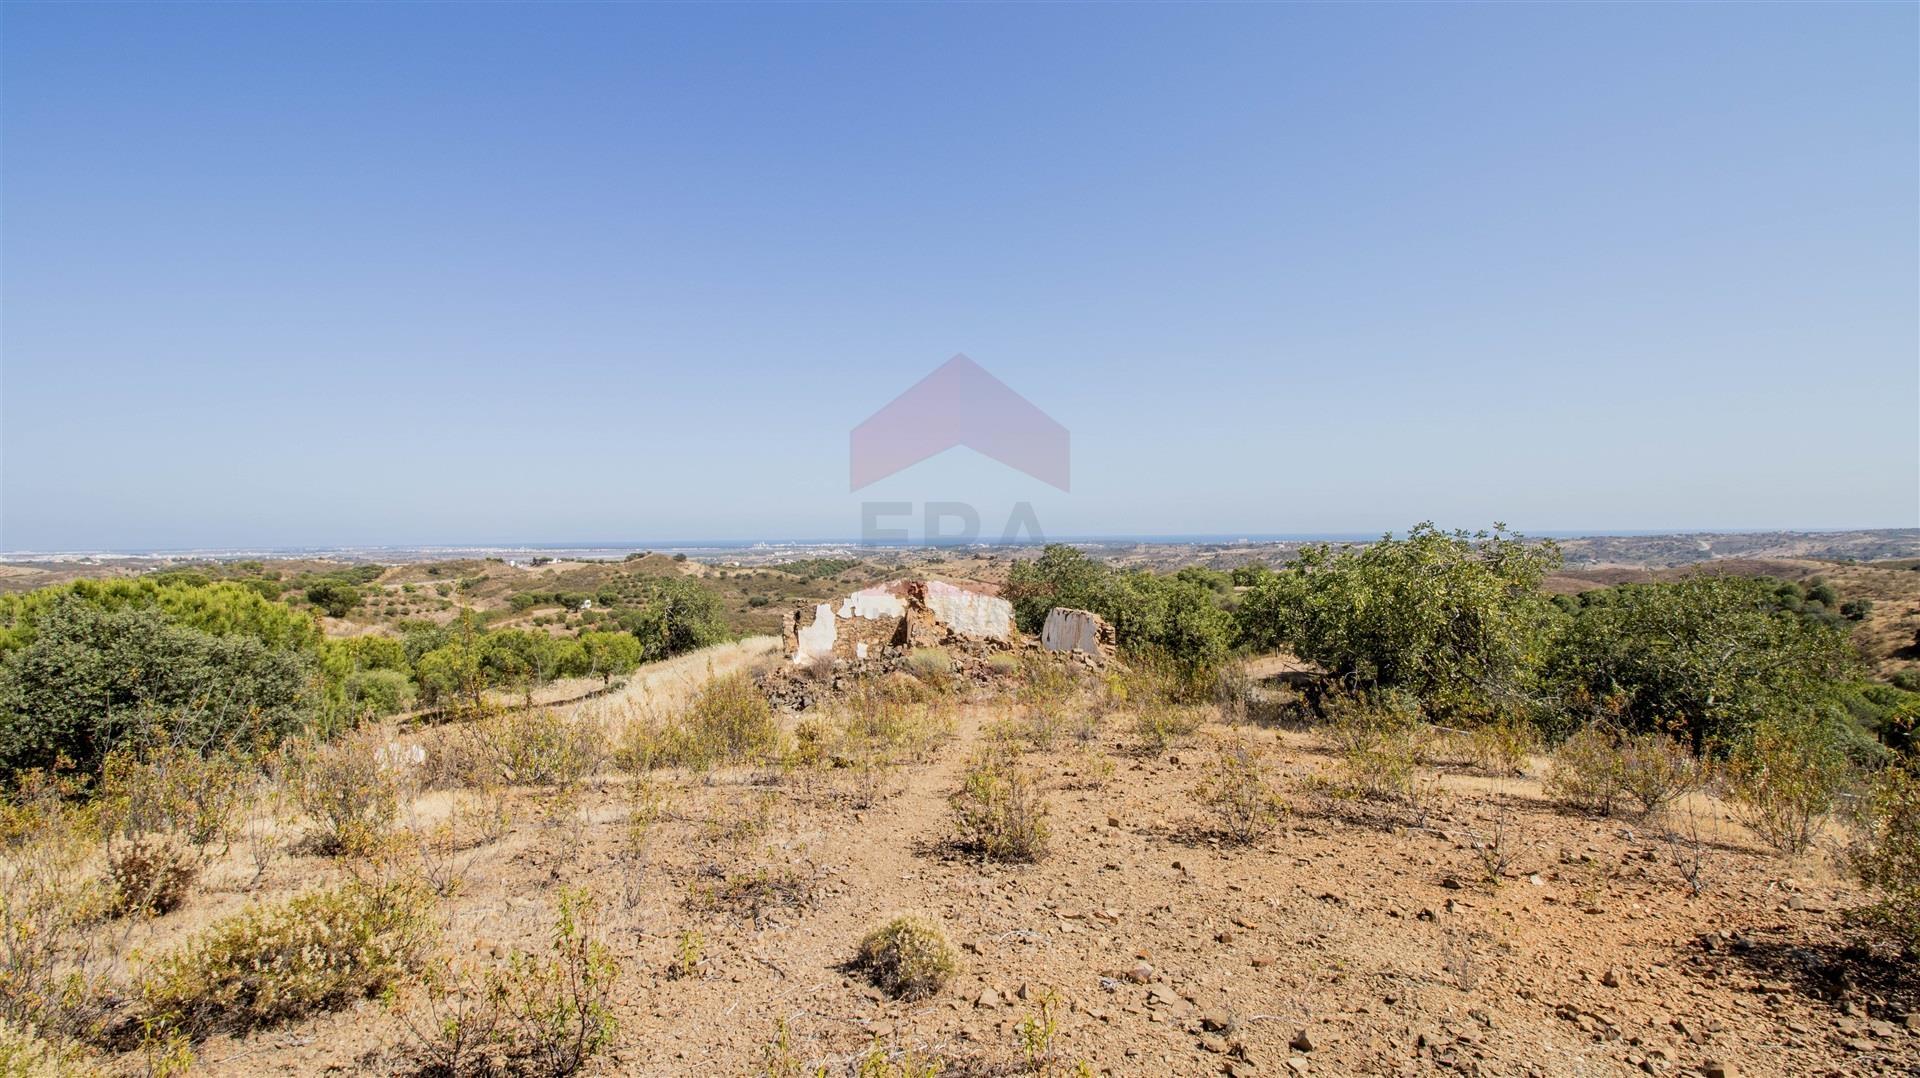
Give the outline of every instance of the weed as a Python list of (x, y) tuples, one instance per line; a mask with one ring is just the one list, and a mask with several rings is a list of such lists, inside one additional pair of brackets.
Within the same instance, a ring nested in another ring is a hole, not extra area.
[(958, 961), (954, 950), (938, 927), (929, 921), (911, 916), (900, 916), (866, 935), (860, 942), (854, 965), (868, 974), (877, 986), (890, 995), (903, 1000), (918, 1000), (934, 995), (946, 986), (958, 970)]
[(1167, 699), (1150, 697), (1139, 706), (1133, 726), (1133, 731), (1144, 754), (1158, 757), (1177, 741), (1196, 732), (1205, 721), (1206, 715), (1202, 709)]
[(1240, 844), (1251, 843), (1270, 833), (1278, 823), (1284, 810), (1284, 804), (1273, 782), (1265, 755), (1260, 748), (1243, 738), (1222, 740), (1207, 774), (1195, 791), (1195, 796), (1212, 814), (1226, 838)]
[(500, 713), (470, 725), (473, 774), (468, 785), (538, 786), (568, 792), (601, 769), (610, 754), (605, 726), (589, 716), (567, 716), (548, 709)]
[(1045, 854), (1049, 842), (1048, 805), (1040, 795), (1033, 776), (1009, 753), (989, 749), (977, 758), (964, 776), (961, 788), (951, 799), (961, 843), (988, 860), (1026, 862), (1036, 861)]
[(704, 960), (704, 936), (696, 930), (688, 929), (682, 931), (676, 939), (674, 955), (668, 967), (669, 977), (676, 980), (695, 976)]

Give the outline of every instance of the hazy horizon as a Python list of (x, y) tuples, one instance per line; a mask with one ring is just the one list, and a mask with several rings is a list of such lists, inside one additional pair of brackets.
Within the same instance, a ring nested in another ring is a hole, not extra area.
[[(491, 536), (858, 536), (863, 502), (969, 502), (993, 539), (1018, 503), (1031, 503), (1044, 534), (1376, 534), (1422, 521), (1572, 534), (1895, 527), (1920, 524), (1920, 14), (1915, 5), (1352, 6), (14, 5), (0, 6), (0, 550), (473, 544)], [(963, 351), (1072, 433), (1071, 494), (957, 449), (850, 494), (848, 432), (953, 354)]]

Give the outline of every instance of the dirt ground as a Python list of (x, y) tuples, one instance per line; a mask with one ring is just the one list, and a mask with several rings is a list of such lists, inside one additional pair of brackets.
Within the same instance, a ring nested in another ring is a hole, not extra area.
[[(1426, 812), (1332, 795), (1323, 781), (1338, 765), (1311, 731), (1212, 724), (1158, 758), (1136, 752), (1122, 714), (1110, 717), (1093, 752), (1071, 744), (1031, 756), (1052, 807), (1052, 853), (1034, 866), (986, 865), (954, 850), (947, 800), (986, 725), (1010, 713), (1008, 701), (975, 697), (956, 706), (952, 739), (868, 798), (804, 778), (751, 770), (660, 777), (671, 799), (641, 862), (619, 853), (635, 782), (612, 775), (558, 810), (537, 790), (515, 792), (516, 823), (501, 839), (460, 853), (438, 969), (485, 964), (544, 940), (560, 887), (587, 886), (605, 897), (607, 938), (621, 962), (617, 1041), (588, 1072), (643, 1075), (760, 1074), (781, 1021), (792, 1059), (837, 1075), (874, 1044), (939, 1053), (977, 1073), (1022, 1073), (1018, 1029), (1050, 991), (1058, 1000), (1051, 1072), (1127, 1075), (1298, 1074), (1892, 1074), (1920, 1069), (1920, 1007), (1910, 975), (1856, 951), (1844, 911), (1866, 900), (1834, 870), (1831, 849), (1789, 864), (1765, 853), (1716, 803), (1703, 797), (1669, 817), (1686, 838), (1650, 821), (1569, 816), (1543, 800), (1538, 779), (1447, 771)], [(330, 1016), (201, 1046), (199, 1071), (214, 1075), (407, 1073), (409, 1037), (393, 1006), (370, 1000)], [(1192, 794), (1217, 738), (1234, 734), (1267, 747), (1290, 808), (1276, 832), (1248, 847), (1223, 843)], [(962, 974), (934, 998), (910, 1005), (889, 1000), (846, 966), (861, 935), (901, 910), (935, 918), (962, 952)], [(251, 900), (305, 890), (345, 870), (325, 857), (284, 856), (258, 881), (237, 854), (211, 874), (189, 908), (151, 923), (130, 945), (154, 948)], [(623, 694), (593, 703), (609, 712), (658, 707), (707, 675), (770, 661), (768, 643), (748, 641), (647, 671)], [(716, 880), (764, 869), (799, 885), (750, 911), (700, 900)], [(1498, 886), (1488, 884), (1474, 846), (1503, 819), (1514, 857)], [(700, 959), (690, 976), (668, 972), (688, 933), (698, 933)], [(409, 819), (443, 818), (459, 794), (426, 794)]]

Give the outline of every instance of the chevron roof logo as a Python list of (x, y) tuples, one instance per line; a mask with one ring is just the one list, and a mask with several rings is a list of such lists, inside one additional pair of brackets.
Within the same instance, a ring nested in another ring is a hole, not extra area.
[(958, 353), (850, 431), (850, 492), (859, 490), (957, 446), (964, 446), (1066, 493), (1070, 488), (1070, 431), (970, 358)]

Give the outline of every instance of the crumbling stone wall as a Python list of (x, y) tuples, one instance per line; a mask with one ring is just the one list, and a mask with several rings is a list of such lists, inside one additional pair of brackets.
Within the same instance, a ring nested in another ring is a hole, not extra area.
[(1100, 616), (1084, 609), (1057, 607), (1049, 611), (1041, 633), (1042, 646), (1049, 652), (1077, 652), (1098, 657), (1111, 657), (1117, 644), (1113, 627)]
[(1011, 641), (1015, 638), (1011, 603), (1003, 599), (939, 581), (900, 581), (860, 590), (837, 602), (797, 609), (783, 617), (783, 639), (786, 653), (795, 665), (809, 665), (820, 660), (863, 659), (889, 648), (907, 649), (939, 646), (956, 640)]

